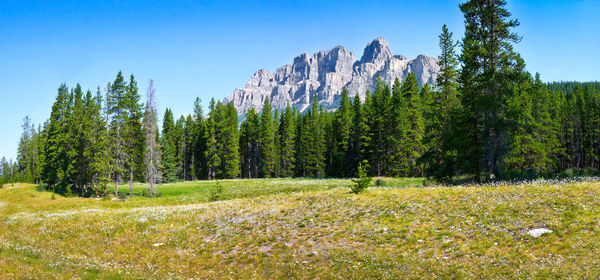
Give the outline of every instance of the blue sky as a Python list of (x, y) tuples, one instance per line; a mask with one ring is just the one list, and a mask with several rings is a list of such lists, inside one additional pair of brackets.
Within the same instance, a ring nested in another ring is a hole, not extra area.
[[(457, 39), (463, 36), (463, 19), (458, 7), (459, 1), (214, 1), (95, 1), (0, 1), (0, 156), (14, 159), (23, 117), (28, 114), (37, 125), (47, 119), (59, 85), (64, 82), (70, 87), (79, 82), (85, 88), (94, 90), (100, 85), (103, 89), (121, 69), (126, 75), (134, 74), (143, 94), (150, 78), (155, 80), (160, 111), (170, 106), (176, 115), (190, 113), (196, 96), (201, 97), (205, 106), (212, 97), (220, 99), (232, 93), (235, 88), (242, 87), (257, 69), (264, 68), (273, 70), (282, 65), (291, 63), (296, 55), (324, 50), (343, 44), (359, 58), (366, 44), (378, 36), (386, 37), (394, 54), (414, 57), (421, 53), (433, 56), (438, 56), (438, 37), (442, 24), (446, 23)], [(524, 40), (515, 47), (524, 56), (529, 72), (540, 72), (543, 80), (600, 80), (600, 0), (546, 1), (509, 1), (508, 8), (522, 23), (517, 30)]]

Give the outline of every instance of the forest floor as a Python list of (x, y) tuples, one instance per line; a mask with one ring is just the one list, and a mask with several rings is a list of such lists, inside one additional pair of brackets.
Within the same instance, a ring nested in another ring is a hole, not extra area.
[[(31, 184), (6, 185), (0, 188), (0, 279), (73, 279), (185, 279), (194, 278), (271, 279), (294, 278), (309, 279), (485, 278), (597, 278), (600, 270), (600, 181), (538, 181), (528, 183), (449, 187), (419, 187), (423, 179), (400, 179), (382, 178), (379, 186), (357, 195), (349, 193), (350, 179), (294, 179), (222, 180), (223, 192), (215, 196), (215, 182), (202, 181), (168, 184), (160, 187), (161, 197), (150, 198), (139, 196), (123, 199), (69, 198), (38, 190)], [(527, 233), (532, 228), (545, 228), (553, 231), (536, 238)], [(136, 183), (134, 193), (141, 194), (146, 186)], [(121, 185), (120, 192), (127, 193), (129, 186)]]

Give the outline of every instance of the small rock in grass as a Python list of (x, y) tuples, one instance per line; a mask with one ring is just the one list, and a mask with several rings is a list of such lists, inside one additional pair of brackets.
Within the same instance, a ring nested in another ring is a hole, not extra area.
[(161, 243), (154, 243), (153, 246), (156, 247), (162, 246), (166, 243), (159, 242)]
[(272, 248), (272, 246), (262, 246), (258, 248), (258, 251), (262, 253), (266, 253), (270, 251)]
[(535, 238), (536, 238), (547, 233), (551, 233), (554, 232), (548, 229), (542, 228), (534, 228), (536, 229), (532, 229), (527, 232), (529, 235)]

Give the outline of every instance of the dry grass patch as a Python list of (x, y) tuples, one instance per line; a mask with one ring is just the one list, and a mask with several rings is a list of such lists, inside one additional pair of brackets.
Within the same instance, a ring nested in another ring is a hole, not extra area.
[[(38, 271), (43, 278), (60, 278), (65, 273), (79, 277), (90, 272), (101, 278), (310, 278), (459, 278), (589, 278), (599, 275), (600, 231), (600, 182), (541, 183), (487, 187), (373, 188), (360, 195), (349, 194), (344, 180), (274, 180), (241, 180), (223, 181), (228, 200), (207, 203), (203, 196), (191, 202), (180, 197), (199, 195), (184, 190), (185, 186), (174, 186), (174, 195), (157, 198), (136, 198), (123, 202), (61, 197), (43, 206), (18, 206), (20, 202), (9, 201), (0, 223), (0, 254), (9, 257), (2, 265), (13, 268), (11, 274), (0, 271), (0, 278), (34, 275)], [(544, 227), (555, 231), (536, 239), (525, 233), (533, 227)], [(296, 187), (296, 191), (278, 191), (288, 185)], [(2, 195), (8, 190), (0, 190), (0, 201), (6, 202)], [(30, 192), (23, 188), (24, 197)], [(331, 187), (318, 187), (319, 183)]]

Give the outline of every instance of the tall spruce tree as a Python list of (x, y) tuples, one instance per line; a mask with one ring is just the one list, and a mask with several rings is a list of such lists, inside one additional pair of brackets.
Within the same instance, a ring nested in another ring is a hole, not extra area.
[(424, 112), (425, 126), (424, 142), (427, 148), (427, 150), (423, 157), (423, 161), (427, 166), (426, 174), (441, 179), (448, 179), (454, 175), (454, 168), (455, 146), (453, 143), (453, 128), (456, 122), (452, 118), (460, 107), (460, 101), (458, 97), (458, 58), (455, 52), (456, 42), (452, 39), (453, 33), (449, 31), (445, 23), (442, 28), (442, 32), (439, 36), (439, 45), (441, 53), (438, 57), (438, 64), (440, 68), (440, 72), (436, 79), (437, 84), (437, 88), (429, 92), (429, 95), (425, 97), (425, 108)]
[(365, 103), (365, 108), (369, 129), (369, 135), (370, 141), (368, 145), (369, 149), (369, 162), (372, 168), (371, 173), (377, 176), (386, 175), (390, 169), (392, 148), (390, 141), (389, 124), (390, 126), (390, 115), (392, 115), (391, 94), (389, 86), (384, 83), (382, 79), (378, 76), (376, 80), (375, 90), (371, 98), (369, 103)]
[(125, 90), (124, 101), (124, 109), (127, 115), (127, 119), (124, 133), (126, 154), (125, 161), (125, 168), (128, 174), (127, 174), (129, 186), (129, 195), (133, 196), (133, 182), (136, 178), (143, 181), (143, 175), (145, 170), (144, 163), (145, 140), (146, 140), (143, 129), (143, 115), (137, 83), (133, 75), (132, 74)]
[(206, 137), (207, 133), (207, 127), (206, 120), (204, 117), (200, 99), (196, 98), (194, 105), (194, 112), (193, 116), (194, 122), (194, 129), (192, 135), (194, 137), (193, 146), (194, 151), (193, 154), (192, 167), (195, 178), (207, 178), (207, 163), (205, 155), (207, 148), (207, 141)]
[(366, 134), (367, 136), (368, 128), (364, 115), (362, 104), (358, 92), (353, 99), (352, 108), (352, 120), (350, 130), (350, 145), (348, 150), (349, 152), (349, 176), (354, 176), (358, 171), (358, 165), (363, 161), (365, 152)]
[(516, 89), (512, 99), (508, 102), (508, 107), (515, 112), (515, 118), (517, 125), (512, 127), (509, 151), (504, 160), (504, 164), (508, 169), (517, 170), (539, 169), (539, 165), (543, 165), (542, 159), (543, 147), (534, 134), (536, 131), (536, 121), (533, 115), (533, 84), (531, 78), (523, 83)]
[(305, 156), (306, 160), (305, 161), (306, 175), (314, 177), (320, 177), (324, 175), (325, 167), (326, 140), (324, 130), (324, 126), (322, 118), (322, 109), (319, 108), (316, 94), (313, 96), (311, 109), (307, 115), (306, 132), (309, 136), (304, 144), (306, 145), (305, 149), (307, 153)]
[(111, 164), (112, 178), (114, 182), (114, 195), (118, 197), (118, 183), (122, 182), (127, 172), (127, 162), (128, 158), (127, 141), (127, 127), (129, 116), (127, 109), (126, 89), (127, 85), (121, 72), (119, 72), (115, 80), (108, 88), (108, 107), (111, 118), (110, 129), (110, 136), (112, 144), (112, 149), (111, 153), (114, 159)]
[(185, 174), (185, 164), (184, 160), (185, 142), (185, 129), (186, 119), (182, 114), (175, 122), (173, 134), (173, 144), (175, 148), (176, 170), (177, 180), (184, 180)]
[(462, 167), (464, 173), (483, 175), (484, 180), (502, 176), (502, 159), (506, 153), (506, 138), (511, 122), (508, 114), (507, 105), (513, 94), (513, 87), (522, 80), (524, 63), (520, 56), (513, 49), (512, 44), (519, 42), (521, 38), (511, 30), (519, 25), (518, 21), (510, 18), (511, 14), (505, 9), (506, 1), (502, 0), (471, 0), (459, 6), (465, 17), (465, 34), (462, 45), (461, 61), (463, 65), (461, 69), (459, 79), (461, 95), (461, 103), (463, 107), (461, 121), (463, 128), (458, 134), (464, 138), (458, 151), (461, 161), (465, 163)]
[(314, 136), (311, 132), (310, 125), (310, 111), (306, 114), (298, 114), (296, 117), (296, 143), (295, 157), (295, 162), (294, 164), (296, 168), (295, 173), (297, 177), (303, 177), (310, 176), (309, 171), (308, 162), (309, 162), (308, 158), (314, 155), (310, 155), (310, 147), (314, 141)]
[(349, 98), (347, 90), (344, 88), (340, 97), (340, 106), (333, 115), (332, 131), (331, 131), (334, 142), (332, 153), (333, 153), (332, 167), (333, 171), (330, 175), (341, 177), (347, 177), (352, 175), (351, 160), (351, 154), (349, 150), (351, 138), (352, 113), (351, 102)]
[(21, 137), (19, 141), (17, 152), (17, 159), (18, 171), (23, 174), (25, 181), (29, 182), (33, 182), (34, 172), (34, 167), (35, 163), (34, 158), (34, 145), (33, 141), (35, 130), (35, 128), (31, 122), (30, 116), (25, 116), (22, 127), (23, 131)]
[(390, 123), (388, 127), (389, 134), (387, 140), (389, 143), (391, 151), (390, 160), (390, 175), (399, 176), (408, 176), (410, 169), (410, 163), (408, 158), (406, 149), (408, 148), (409, 139), (406, 137), (409, 129), (408, 110), (408, 105), (403, 92), (402, 83), (396, 78), (392, 86), (391, 109), (389, 119)]
[(44, 150), (44, 156), (45, 160), (43, 165), (42, 176), (42, 180), (57, 191), (62, 192), (66, 192), (66, 183), (68, 179), (64, 176), (69, 162), (67, 152), (70, 147), (68, 137), (68, 121), (70, 114), (70, 105), (71, 99), (66, 85), (62, 84), (59, 88), (57, 97), (52, 107), (52, 111), (48, 122), (46, 144)]
[(193, 169), (194, 161), (195, 137), (195, 128), (196, 130), (195, 122), (192, 115), (188, 115), (185, 119), (185, 123), (182, 142), (183, 150), (183, 179), (187, 181), (194, 180), (194, 173)]
[(68, 132), (71, 143), (67, 152), (69, 159), (69, 163), (67, 169), (67, 177), (73, 182), (74, 188), (71, 188), (71, 191), (80, 194), (84, 193), (84, 187), (91, 179), (89, 170), (90, 164), (88, 153), (89, 144), (87, 140), (86, 132), (89, 131), (91, 125), (90, 120), (86, 113), (88, 110), (84, 106), (83, 94), (81, 86), (77, 84), (74, 90), (74, 99), (72, 113), (70, 116), (69, 127), (70, 131)]
[(419, 88), (416, 76), (412, 71), (406, 78), (401, 87), (401, 92), (405, 103), (404, 110), (405, 108), (406, 123), (407, 121), (406, 131), (403, 135), (407, 138), (402, 149), (405, 154), (405, 158), (403, 160), (407, 161), (409, 168), (407, 176), (419, 176), (421, 173), (421, 169), (417, 162), (423, 151), (422, 140), (424, 131), (424, 127), (422, 118), (421, 103), (419, 95)]
[(97, 115), (94, 121), (94, 160), (93, 167), (96, 172), (95, 180), (96, 188), (96, 195), (101, 196), (106, 195), (107, 186), (110, 181), (112, 172), (111, 163), (113, 158), (111, 155), (112, 148), (111, 148), (109, 118), (110, 113), (108, 89), (106, 92), (105, 99), (103, 100), (100, 88), (98, 86), (95, 101), (95, 110), (97, 110)]
[(281, 153), (280, 138), (280, 134), (278, 133), (279, 129), (280, 121), (280, 114), (279, 110), (274, 110), (273, 119), (273, 128), (274, 146), (274, 150), (275, 166), (274, 171), (272, 177), (281, 177), (280, 155)]
[(213, 97), (209, 105), (209, 115), (207, 121), (206, 137), (207, 148), (205, 152), (205, 158), (207, 162), (207, 176), (208, 180), (217, 179), (217, 170), (221, 164), (218, 152), (218, 145), (216, 131), (217, 130), (216, 123), (216, 114), (217, 116), (215, 102)]
[(219, 148), (218, 152), (221, 165), (217, 172), (219, 178), (229, 179), (238, 177), (240, 173), (239, 137), (237, 112), (232, 103), (224, 105), (220, 102), (217, 105), (219, 115), (217, 129), (217, 137), (219, 145), (217, 145)]
[(30, 167), (32, 175), (33, 183), (39, 184), (41, 177), (41, 169), (43, 161), (43, 151), (45, 143), (45, 131), (41, 129), (41, 125), (38, 125), (37, 131), (32, 123), (31, 157), (30, 161), (32, 166)]
[(271, 105), (268, 99), (265, 99), (264, 105), (261, 113), (260, 120), (259, 140), (260, 150), (260, 177), (267, 178), (274, 176), (276, 164), (275, 149), (275, 144), (274, 125), (272, 109)]
[(259, 138), (260, 122), (259, 115), (255, 112), (254, 108), (251, 108), (246, 115), (246, 118), (241, 126), (240, 133), (240, 145), (239, 143), (241, 158), (241, 177), (246, 178), (258, 178), (259, 174), (260, 150)]
[(288, 105), (283, 113), (282, 113), (280, 122), (279, 123), (279, 130), (278, 132), (279, 136), (278, 140), (279, 140), (280, 153), (278, 157), (279, 158), (280, 174), (281, 177), (292, 177), (294, 174), (295, 164), (294, 166), (295, 160), (295, 123), (296, 118), (294, 112), (289, 105)]
[(161, 153), (162, 157), (161, 159), (162, 167), (161, 169), (163, 182), (173, 182), (177, 180), (177, 164), (176, 157), (175, 134), (175, 126), (172, 111), (168, 108), (167, 108), (163, 117), (163, 124), (161, 140)]

